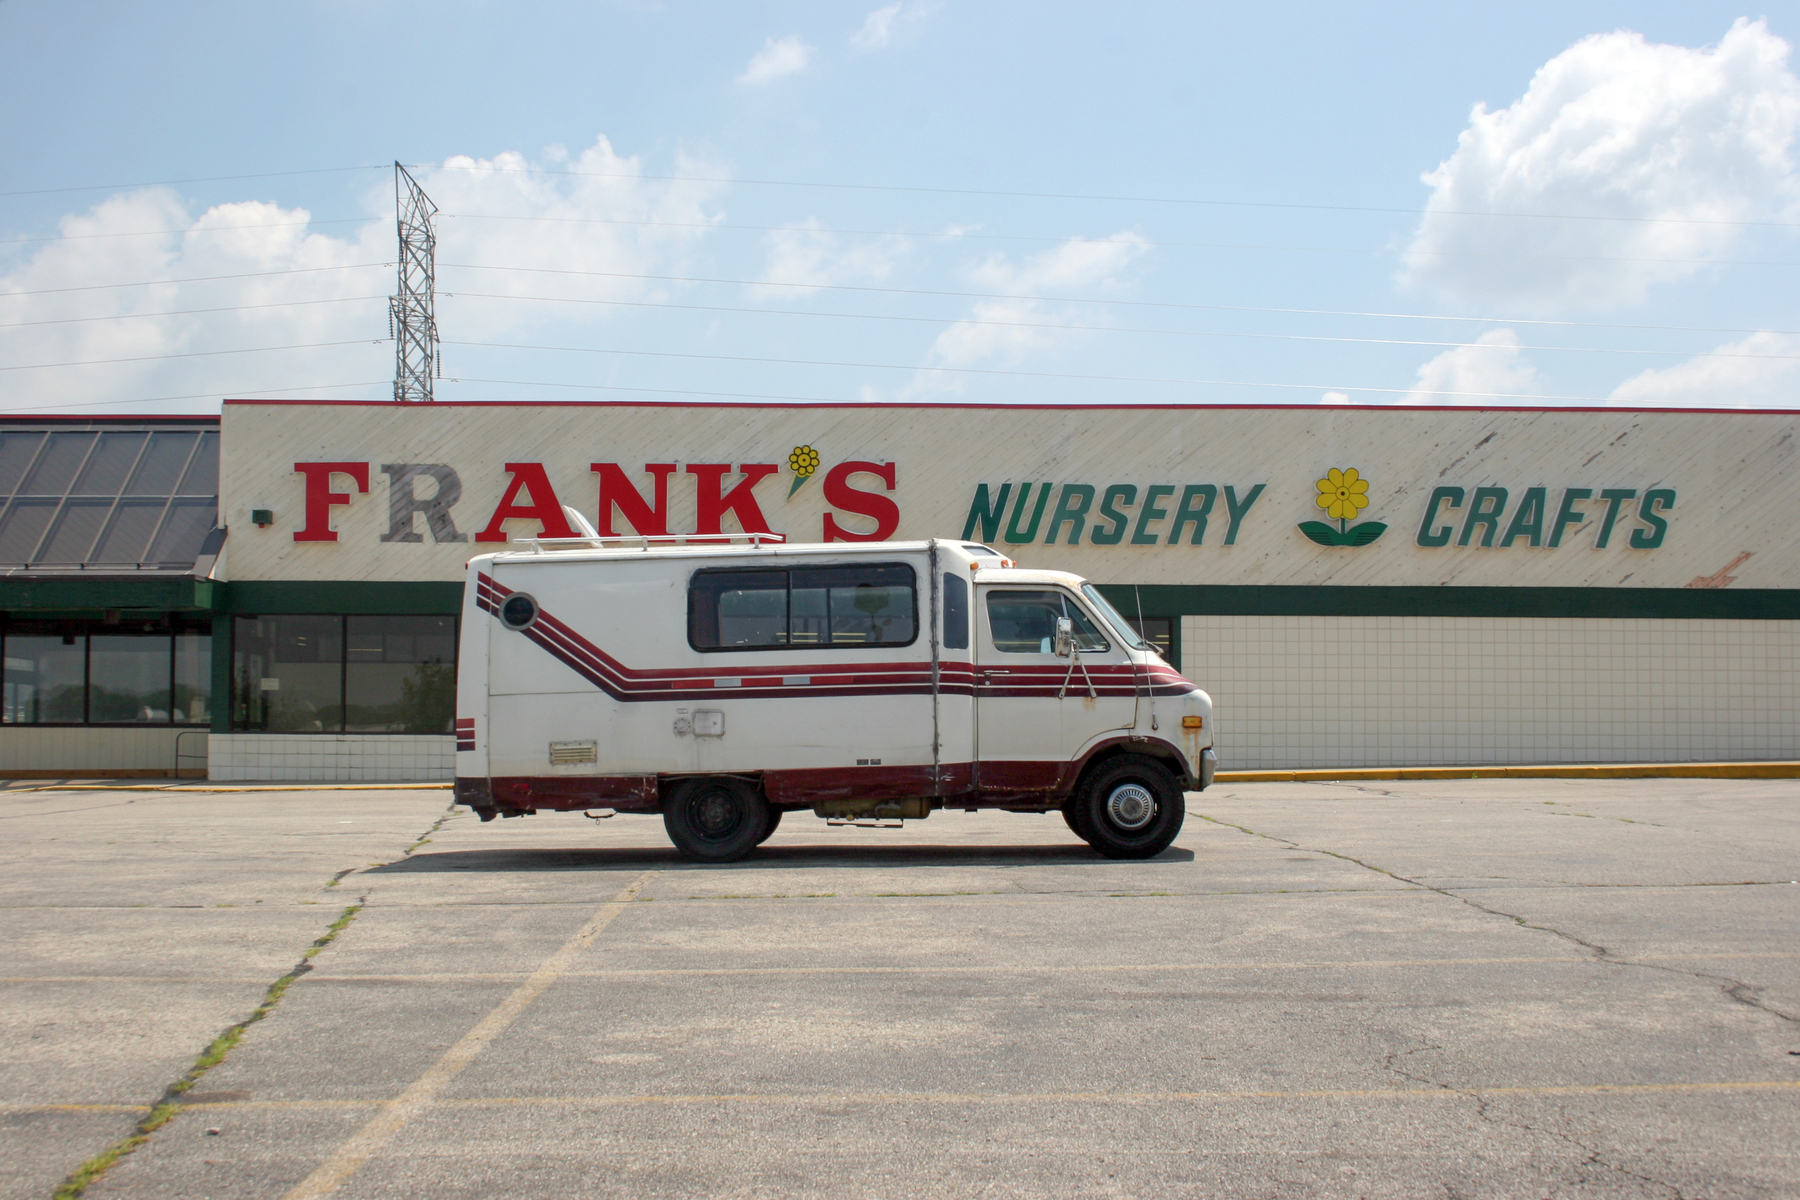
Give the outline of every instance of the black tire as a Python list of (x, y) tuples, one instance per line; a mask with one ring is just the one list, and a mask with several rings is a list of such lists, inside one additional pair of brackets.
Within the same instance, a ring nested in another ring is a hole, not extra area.
[(1160, 761), (1143, 756), (1127, 755), (1108, 761), (1094, 770), (1077, 795), (1077, 819), (1085, 829), (1084, 837), (1101, 855), (1116, 859), (1143, 859), (1155, 856), (1168, 847), (1181, 830), (1185, 815), (1184, 796), (1178, 780)]
[(758, 845), (764, 843), (773, 835), (780, 823), (783, 815), (783, 810), (770, 807), (768, 811), (768, 821), (762, 834), (757, 840)]
[(1073, 833), (1085, 842), (1090, 840), (1089, 835), (1083, 829), (1081, 823), (1082, 807), (1078, 796), (1072, 796), (1062, 805), (1061, 812), (1066, 824)]
[(665, 802), (663, 815), (668, 836), (681, 856), (698, 862), (723, 863), (738, 860), (755, 848), (770, 827), (768, 804), (758, 790), (741, 780), (720, 777), (685, 780), (673, 786)]

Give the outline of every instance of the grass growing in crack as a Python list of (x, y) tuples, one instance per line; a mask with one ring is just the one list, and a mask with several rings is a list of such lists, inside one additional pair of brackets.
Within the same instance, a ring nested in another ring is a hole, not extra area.
[(364, 907), (360, 902), (348, 906), (324, 933), (307, 948), (294, 968), (272, 983), (260, 1004), (243, 1020), (224, 1030), (196, 1059), (187, 1071), (168, 1087), (163, 1097), (137, 1125), (132, 1134), (111, 1148), (83, 1163), (52, 1193), (52, 1200), (74, 1200), (114, 1165), (148, 1140), (149, 1136), (183, 1109), (180, 1099), (206, 1072), (218, 1065), (241, 1040), (247, 1028), (270, 1013), (297, 979), (310, 970), (310, 960), (331, 943)]

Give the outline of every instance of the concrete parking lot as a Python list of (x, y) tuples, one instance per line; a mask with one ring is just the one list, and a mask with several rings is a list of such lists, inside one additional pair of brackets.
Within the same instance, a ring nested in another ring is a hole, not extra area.
[[(46, 1197), (85, 1162), (120, 1144), (161, 1100), (182, 1107), (86, 1190), (89, 1197), (1044, 1196), (1795, 1196), (1800, 1181), (1800, 781), (1503, 780), (1416, 783), (1223, 785), (1196, 797), (1176, 847), (1150, 863), (1098, 859), (1053, 816), (943, 813), (900, 830), (841, 828), (793, 815), (750, 861), (701, 869), (675, 859), (656, 820), (549, 815), (483, 825), (434, 790), (241, 792), (0, 791), (4, 844), (0, 1197)], [(195, 1061), (304, 961), (306, 968), (206, 1071)]]

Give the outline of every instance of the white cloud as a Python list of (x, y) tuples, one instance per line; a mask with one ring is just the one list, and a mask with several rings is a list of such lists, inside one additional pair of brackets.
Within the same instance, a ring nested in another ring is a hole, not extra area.
[(934, 6), (919, 0), (897, 0), (895, 2), (869, 12), (860, 28), (850, 36), (850, 43), (861, 50), (873, 50), (888, 47), (926, 17)]
[[(1519, 101), (1495, 112), (1477, 103), (1454, 155), (1423, 177), (1433, 192), (1404, 260), (1403, 279), (1461, 303), (1511, 303), (1538, 311), (1597, 309), (1638, 302), (1657, 283), (1688, 277), (1731, 248), (1739, 232), (1730, 222), (1764, 219), (1786, 210), (1799, 193), (1791, 150), (1800, 122), (1800, 82), (1786, 67), (1790, 47), (1761, 21), (1738, 20), (1716, 47), (1698, 49), (1649, 43), (1639, 34), (1623, 31), (1587, 37), (1542, 66)], [(1458, 216), (1459, 212), (1577, 214), (1609, 220), (1570, 220)]]
[[(393, 188), (385, 178), (364, 194), (370, 220), (339, 236), (312, 229), (308, 211), (259, 200), (217, 205), (195, 216), (177, 194), (161, 187), (122, 193), (60, 221), (61, 239), (28, 249), (0, 270), (0, 366), (140, 360), (4, 372), (8, 408), (23, 410), (194, 395), (205, 399), (149, 405), (167, 411), (210, 410), (218, 398), (280, 389), (301, 397), (382, 396), (394, 370), (385, 298), (395, 290)], [(608, 307), (474, 298), (467, 294), (628, 299), (661, 294), (646, 280), (472, 269), (451, 264), (634, 274), (675, 274), (690, 247), (707, 235), (717, 184), (644, 181), (637, 160), (616, 155), (603, 137), (566, 167), (606, 178), (527, 174), (528, 160), (512, 153), (489, 160), (458, 158), (413, 173), (439, 206), (438, 281), (440, 328), (445, 339), (482, 340), (518, 327), (606, 320)], [(361, 389), (306, 391), (314, 385), (366, 382)], [(675, 173), (718, 175), (719, 170), (683, 163)], [(450, 347), (444, 357), (450, 373), (468, 353)], [(250, 347), (313, 347), (238, 354)], [(593, 223), (618, 220), (665, 222), (661, 225)]]
[(1517, 334), (1511, 329), (1493, 329), (1481, 335), (1475, 343), (1449, 349), (1419, 367), (1414, 387), (1400, 403), (1427, 405), (1486, 405), (1534, 395), (1542, 390), (1535, 366), (1524, 356)]
[[(1083, 336), (1080, 332), (1038, 326), (1068, 323), (1094, 325), (1104, 320), (1088, 308), (1074, 309), (1040, 297), (1086, 289), (1104, 292), (1115, 286), (1121, 273), (1148, 249), (1148, 243), (1136, 233), (1123, 232), (1104, 239), (1073, 238), (1018, 265), (996, 253), (970, 272), (970, 280), (987, 292), (1017, 294), (975, 302), (969, 318), (955, 322), (936, 338), (926, 359), (929, 367), (1009, 366)], [(961, 383), (954, 374), (924, 370), (907, 390), (909, 394), (927, 390), (961, 390)]]
[(737, 82), (750, 85), (762, 85), (805, 69), (809, 63), (813, 48), (794, 34), (780, 38), (770, 37), (760, 51), (752, 57)]
[(822, 286), (880, 282), (887, 278), (906, 245), (906, 239), (891, 235), (861, 242), (821, 229), (815, 217), (799, 225), (770, 232), (763, 239), (767, 257), (761, 280), (776, 285), (751, 288), (752, 297), (763, 298), (796, 294)]
[(1612, 401), (1628, 404), (1718, 407), (1769, 405), (1784, 407), (1800, 407), (1800, 338), (1790, 334), (1764, 331), (1720, 347), (1710, 355), (1697, 357), (1668, 368), (1646, 370), (1622, 383), (1612, 394)]
[(1351, 403), (1350, 397), (1345, 393), (1337, 391), (1327, 391), (1322, 396), (1319, 403), (1329, 405), (1342, 405)]

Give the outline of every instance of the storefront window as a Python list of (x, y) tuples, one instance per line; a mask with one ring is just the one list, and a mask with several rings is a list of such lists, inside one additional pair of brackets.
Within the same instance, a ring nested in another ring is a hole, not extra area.
[(346, 730), (359, 732), (451, 733), (454, 711), (455, 617), (351, 616), (346, 619)]
[(456, 621), (453, 617), (397, 616), (267, 616), (237, 618), (234, 624), (232, 728), (272, 732), (327, 732), (449, 733), (453, 725)]
[(0, 701), (0, 721), (9, 724), (209, 725), (210, 721), (210, 629), (180, 623), (180, 619), (162, 615), (153, 620), (102, 621), (8, 621), (4, 629), (3, 697)]
[(89, 638), (88, 691), (89, 721), (96, 723), (170, 723), (170, 699), (171, 637), (166, 633), (90, 633)]

